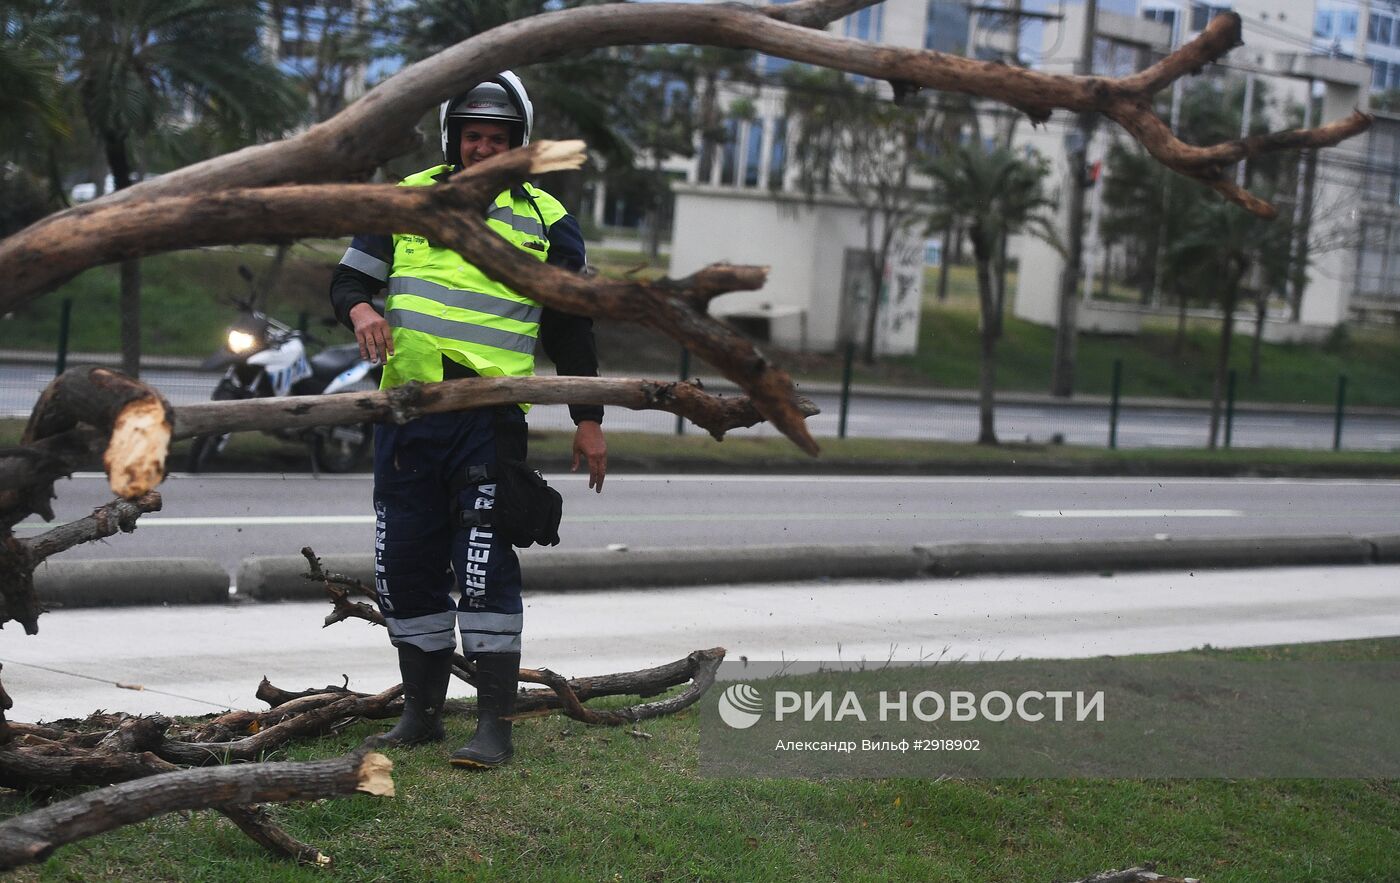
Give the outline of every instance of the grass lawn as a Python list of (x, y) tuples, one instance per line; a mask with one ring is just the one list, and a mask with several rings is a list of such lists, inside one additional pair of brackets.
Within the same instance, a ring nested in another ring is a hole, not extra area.
[[(531, 719), (517, 726), (517, 761), (493, 774), (469, 774), (446, 766), (441, 745), (391, 751), (398, 794), (393, 800), (363, 797), (276, 808), (277, 817), (293, 835), (319, 846), (337, 860), (329, 874), (273, 862), (231, 825), (209, 812), (171, 815), (62, 848), (42, 866), (12, 873), (14, 880), (292, 881), (297, 880), (840, 880), (1055, 881), (1152, 860), (1162, 873), (1219, 881), (1393, 881), (1395, 855), (1400, 852), (1400, 784), (1392, 780), (974, 780), (884, 779), (847, 781), (713, 780), (698, 775), (698, 715), (692, 710), (630, 729), (591, 728), (561, 718)], [(1400, 638), (1198, 654), (1247, 658), (1400, 659)], [(295, 748), (273, 759), (311, 759), (340, 753), (386, 724), (359, 725), (334, 738)], [(10, 815), (31, 805), (23, 795), (0, 796), (0, 810)], [(449, 724), (449, 747), (468, 737), (465, 720)]]

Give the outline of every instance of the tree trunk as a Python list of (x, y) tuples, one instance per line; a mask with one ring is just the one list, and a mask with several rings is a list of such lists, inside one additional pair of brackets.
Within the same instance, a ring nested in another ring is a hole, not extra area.
[(272, 261), (257, 280), (254, 295), (254, 301), (258, 308), (267, 311), (269, 307), (271, 294), (279, 282), (285, 265), (285, 261), (290, 249), (290, 244), (282, 243), (277, 246)]
[(1187, 308), (1187, 299), (1184, 293), (1178, 293), (1177, 298), (1178, 307), (1176, 329), (1173, 347), (1174, 355), (1180, 356), (1184, 353), (1186, 338)]
[(873, 228), (876, 219), (873, 211), (866, 213), (866, 240), (871, 288), (869, 309), (866, 318), (866, 326), (864, 340), (863, 362), (868, 366), (874, 365), (876, 360), (876, 338), (882, 289), (892, 235), (889, 223), (884, 224), (887, 229), (881, 230), (881, 240), (878, 249), (875, 248)]
[(1217, 448), (1220, 434), (1223, 397), (1228, 375), (1234, 323), (1234, 314), (1243, 270), (1240, 266), (1243, 262), (1232, 258), (1231, 263), (1236, 265), (1229, 270), (1224, 291), (1222, 322), (1212, 396), (1209, 435), (1209, 448), (1213, 450)]
[(975, 229), (972, 234), (976, 264), (981, 322), (980, 327), (979, 427), (978, 444), (994, 445), (998, 443), (994, 427), (995, 351), (999, 327), (993, 290), (991, 249), (984, 248), (978, 233)]
[(953, 224), (951, 222), (943, 231), (941, 243), (937, 298), (940, 303), (946, 302), (948, 297), (949, 273), (952, 257)]
[(1261, 373), (1262, 335), (1266, 317), (1267, 309), (1268, 291), (1261, 290), (1255, 296), (1255, 311), (1253, 335), (1250, 354), (1250, 369), (1249, 378), (1251, 383), (1259, 383)]
[(646, 243), (646, 253), (650, 264), (659, 264), (662, 217), (662, 209), (663, 195), (667, 187), (665, 175), (662, 170), (659, 146), (654, 144), (652, 148), (651, 190), (650, 204), (646, 217), (647, 230)]
[(994, 300), (996, 320), (996, 333), (999, 338), (1003, 322), (1006, 299), (1006, 277), (1008, 269), (1008, 256), (1007, 252), (1009, 236), (1002, 236), (997, 247), (994, 268)]
[[(120, 294), (119, 298), (121, 362), (122, 371), (130, 377), (138, 379), (141, 353), (141, 265), (138, 259), (122, 261), (120, 268)], [(132, 184), (130, 161), (127, 151), (125, 137), (119, 133), (108, 131), (104, 137), (104, 148), (115, 191), (124, 190)]]

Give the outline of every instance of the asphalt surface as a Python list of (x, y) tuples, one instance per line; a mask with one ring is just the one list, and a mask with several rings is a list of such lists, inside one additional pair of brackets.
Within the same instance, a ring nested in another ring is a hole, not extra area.
[[(581, 474), (549, 474), (566, 499), (560, 547), (525, 551), (527, 561), (581, 551), (615, 549), (732, 549), (783, 544), (845, 545), (871, 543), (895, 545), (959, 542), (1101, 541), (1136, 538), (1213, 538), (1383, 534), (1400, 531), (1400, 481), (1364, 480), (875, 476), (643, 475), (613, 474), (600, 495), (589, 492)], [(164, 511), (141, 517), (136, 532), (69, 549), (57, 561), (174, 557), (208, 558), (233, 575), (246, 558), (295, 555), (306, 545), (323, 555), (368, 554), (372, 545), (371, 480), (367, 475), (316, 478), (308, 475), (176, 475), (161, 485)], [(93, 473), (58, 483), (57, 520), (77, 519), (111, 498), (104, 478)], [(27, 538), (48, 527), (33, 516), (16, 531)]]
[[(1183, 650), (1207, 644), (1223, 647), (1400, 635), (1400, 565), (1366, 567), (1169, 572), (1104, 576), (1028, 576), (899, 581), (839, 581), (616, 592), (534, 593), (527, 596), (524, 665), (546, 666), (569, 677), (632, 670), (678, 659), (695, 649), (724, 646), (732, 659), (791, 661), (1052, 658)], [(56, 611), (41, 617), (38, 637), (11, 635), (0, 654), (13, 720), (50, 720), (105, 709), (135, 713), (198, 714), (229, 708), (261, 708), (253, 693), (264, 674), (278, 687), (294, 691), (343, 681), (358, 690), (379, 691), (398, 682), (394, 656), (382, 629), (357, 620), (322, 629), (325, 602)]]

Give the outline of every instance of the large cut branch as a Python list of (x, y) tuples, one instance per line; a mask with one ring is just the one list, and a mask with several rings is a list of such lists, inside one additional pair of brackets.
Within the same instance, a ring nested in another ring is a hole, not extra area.
[[(965, 94), (1010, 104), (1042, 122), (1054, 109), (1103, 113), (1125, 127), (1163, 164), (1187, 176), (1210, 182), (1223, 153), (1280, 147), (1267, 145), (1196, 147), (1177, 140), (1152, 111), (1151, 97), (1179, 78), (1201, 69), (1241, 44), (1241, 21), (1233, 12), (1215, 17), (1196, 39), (1147, 71), (1121, 78), (1056, 75), (935, 52), (867, 43), (835, 36), (818, 29), (836, 18), (873, 3), (834, 1), (763, 7), (721, 4), (644, 3), (592, 5), (535, 16), (491, 29), (401, 71), (335, 117), (285, 141), (248, 148), (192, 166), (103, 198), (107, 202), (130, 201), (154, 195), (207, 193), (222, 188), (336, 180), (366, 176), (384, 162), (413, 148), (419, 141), (413, 130), (425, 110), (504, 68), (531, 64), (607, 46), (684, 43), (740, 48), (908, 85)], [(1321, 131), (1307, 146), (1328, 146), (1369, 126), (1370, 117), (1357, 113), (1341, 131)], [(1257, 213), (1271, 213), (1272, 208), (1238, 190), (1218, 187), (1226, 196)]]
[(160, 510), (162, 503), (160, 495), (153, 490), (134, 500), (116, 500), (94, 510), (91, 515), (60, 526), (30, 540), (17, 539), (6, 527), (0, 531), (0, 624), (12, 620), (19, 622), (30, 636), (37, 633), (37, 618), (43, 610), (33, 588), (33, 571), (47, 558), (74, 545), (111, 536), (119, 531), (130, 532), (135, 529), (136, 520), (141, 514)]
[(21, 441), (24, 446), (65, 433), (85, 423), (102, 431), (109, 437), (103, 463), (113, 492), (124, 499), (135, 499), (154, 489), (164, 478), (164, 459), (170, 440), (173, 421), (170, 406), (154, 389), (119, 372), (104, 368), (74, 368), (61, 374), (45, 388), (33, 409)]
[[(300, 428), (361, 422), (403, 422), (417, 416), (526, 401), (538, 404), (587, 403), (666, 411), (682, 416), (719, 438), (732, 429), (751, 426), (764, 420), (747, 397), (723, 397), (706, 393), (696, 383), (620, 378), (564, 377), (523, 377), (467, 378), (426, 385), (413, 383), (392, 389), (331, 396), (309, 396), (189, 404), (175, 408), (175, 438), (218, 432)], [(814, 405), (799, 397), (795, 404), (800, 419), (817, 412)]]
[(323, 799), (360, 793), (393, 797), (392, 764), (386, 756), (361, 749), (341, 757), (324, 761), (251, 764), (170, 772), (100, 789), (0, 823), (0, 869), (6, 870), (43, 860), (58, 847), (119, 827), (171, 812), (210, 808), (230, 807), (252, 825), (258, 820), (247, 818), (249, 804)]
[[(766, 279), (766, 269), (716, 265), (681, 281), (616, 281), (573, 274), (525, 256), (486, 226), (483, 210), (504, 188), (518, 183), (534, 171), (575, 167), (583, 161), (582, 142), (539, 142), (456, 175), (449, 184), (428, 188), (405, 188), (386, 185), (347, 185), (335, 187), (295, 187), (215, 193), (111, 205), (78, 217), (70, 236), (52, 244), (44, 262), (8, 262), (0, 245), (0, 275), (19, 274), (16, 287), (42, 288), (93, 263), (120, 260), (182, 246), (318, 235), (406, 231), (424, 234), (434, 242), (468, 255), (496, 278), (550, 306), (574, 314), (602, 316), (639, 322), (669, 335), (749, 392), (759, 413), (810, 454), (818, 452), (787, 374), (772, 366), (748, 341), (705, 312), (708, 300), (725, 292), (758, 289)], [(622, 397), (599, 401), (637, 407), (684, 408), (713, 398), (654, 385)], [(706, 429), (718, 435), (726, 428), (726, 418)], [(577, 398), (551, 401), (587, 401)]]

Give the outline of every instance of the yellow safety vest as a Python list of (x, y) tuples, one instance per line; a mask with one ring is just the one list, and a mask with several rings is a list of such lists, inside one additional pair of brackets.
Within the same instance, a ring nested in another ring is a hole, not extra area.
[[(443, 379), (442, 357), (450, 358), (482, 376), (531, 376), (534, 372), (534, 353), (542, 308), (540, 304), (488, 276), (456, 252), (432, 244), (424, 237), (411, 234), (395, 234), (385, 316), (392, 328), (394, 353), (385, 366), (381, 388), (395, 387), (409, 381), (434, 382)], [(547, 228), (567, 214), (562, 205), (549, 194), (528, 184), (523, 186), (533, 200), (520, 196), (520, 190), (501, 192), (486, 214), (487, 225), (516, 247), (544, 262), (548, 256)], [(449, 166), (441, 165), (404, 179), (400, 186), (429, 186)]]

